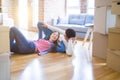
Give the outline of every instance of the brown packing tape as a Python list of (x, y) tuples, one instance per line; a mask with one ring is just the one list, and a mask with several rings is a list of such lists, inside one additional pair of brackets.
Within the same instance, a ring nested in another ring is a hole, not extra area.
[(111, 6), (112, 0), (95, 0), (95, 7), (100, 7), (107, 6)]
[(113, 28), (109, 28), (109, 33), (118, 33), (119, 35), (120, 32), (120, 28), (114, 27)]
[(109, 49), (108, 52), (111, 53), (116, 54), (114, 55), (120, 56), (120, 49)]

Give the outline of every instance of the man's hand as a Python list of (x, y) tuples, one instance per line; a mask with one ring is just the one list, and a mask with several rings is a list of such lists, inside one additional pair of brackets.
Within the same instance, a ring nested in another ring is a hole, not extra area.
[(76, 37), (73, 37), (69, 39), (73, 40), (71, 41), (74, 42), (76, 41)]

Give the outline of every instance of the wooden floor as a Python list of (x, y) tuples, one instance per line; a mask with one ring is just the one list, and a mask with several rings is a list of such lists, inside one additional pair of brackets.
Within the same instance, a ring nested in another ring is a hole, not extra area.
[(73, 58), (66, 55), (63, 53), (48, 53), (50, 54), (46, 54), (45, 56), (38, 56), (37, 54), (23, 55), (17, 55), (19, 54), (13, 55), (11, 57), (11, 77), (12, 79), (10, 80), (19, 80), (20, 77), (24, 70), (27, 66), (28, 65), (32, 62), (36, 60), (37, 62), (38, 60), (43, 69), (44, 70), (41, 70), (45, 72), (42, 72), (45, 76), (46, 79), (44, 80), (70, 80), (72, 76), (73, 68), (72, 70), (71, 58)]
[[(73, 76), (73, 69), (74, 71), (72, 64), (71, 65), (72, 57), (68, 56), (63, 53), (50, 53), (43, 56), (39, 56), (36, 54), (31, 54), (25, 55), (15, 54), (11, 56), (11, 80), (19, 80), (20, 77), (23, 73), (25, 69), (31, 62), (35, 61), (39, 61), (39, 63), (40, 63), (42, 67), (43, 75), (42, 77), (45, 76), (45, 80), (71, 80)], [(120, 80), (120, 73), (113, 70), (107, 67), (106, 62), (105, 60), (95, 57), (92, 58), (93, 66), (94, 80)], [(89, 78), (89, 75), (88, 76)]]

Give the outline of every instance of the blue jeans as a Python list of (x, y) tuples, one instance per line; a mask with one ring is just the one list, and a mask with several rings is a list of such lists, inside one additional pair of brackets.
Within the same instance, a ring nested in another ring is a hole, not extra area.
[(11, 27), (10, 32), (10, 48), (11, 52), (20, 53), (31, 53), (35, 52), (35, 44), (34, 43), (27, 40), (19, 30), (15, 27)]
[(39, 21), (37, 25), (39, 33), (38, 38), (39, 39), (43, 38), (43, 36), (42, 32), (44, 32), (45, 36), (44, 39), (49, 39), (49, 37), (53, 31), (47, 28), (44, 28), (42, 23), (40, 22)]
[[(45, 36), (44, 39), (49, 39), (49, 37), (53, 31), (47, 28), (41, 27), (44, 25), (40, 22), (38, 22), (37, 26), (39, 31), (39, 35), (38, 38), (42, 38), (43, 36), (42, 32), (44, 32)], [(63, 42), (64, 41), (60, 41), (60, 44), (56, 46), (56, 51), (59, 52), (65, 52), (65, 46)]]

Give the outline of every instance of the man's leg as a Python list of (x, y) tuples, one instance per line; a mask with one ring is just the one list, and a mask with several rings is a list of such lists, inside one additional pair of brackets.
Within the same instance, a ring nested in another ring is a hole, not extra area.
[(38, 35), (39, 40), (40, 38), (44, 38), (43, 37), (42, 31), (43, 31), (45, 35), (44, 39), (48, 39), (51, 34), (53, 31), (47, 28), (44, 28), (42, 23), (40, 22), (39, 21), (37, 25), (39, 32), (39, 37)]

